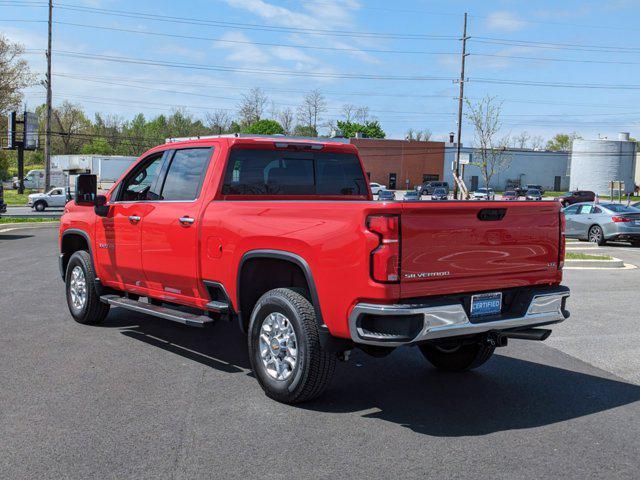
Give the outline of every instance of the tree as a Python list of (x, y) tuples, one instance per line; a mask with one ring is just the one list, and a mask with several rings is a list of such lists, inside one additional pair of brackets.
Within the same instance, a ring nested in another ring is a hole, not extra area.
[(410, 141), (423, 141), (427, 142), (432, 138), (432, 133), (428, 128), (422, 131), (418, 130), (414, 130), (410, 128), (406, 133), (405, 138)]
[(53, 139), (60, 144), (57, 149), (63, 154), (73, 154), (78, 152), (82, 144), (87, 138), (87, 130), (90, 125), (90, 122), (85, 115), (81, 106), (65, 101), (58, 108), (54, 108), (52, 114), (52, 124)]
[(515, 136), (513, 140), (513, 144), (515, 148), (525, 149), (528, 145), (531, 138), (531, 137), (527, 131), (524, 131), (519, 134)]
[(467, 99), (468, 111), (466, 115), (474, 128), (476, 148), (473, 156), (474, 160), (471, 164), (477, 166), (481, 171), (484, 181), (485, 187), (489, 188), (491, 178), (497, 173), (507, 168), (511, 160), (511, 156), (507, 152), (509, 137), (498, 138), (502, 126), (500, 118), (501, 114), (502, 104), (496, 101), (495, 97), (487, 96), (475, 104), (471, 104)]
[(539, 136), (533, 136), (530, 141), (530, 145), (532, 149), (537, 150), (541, 150), (544, 146), (544, 141), (543, 137), (538, 135)]
[(259, 87), (255, 87), (248, 92), (243, 94), (238, 108), (238, 112), (240, 123), (244, 125), (249, 125), (261, 119), (269, 99), (264, 92)]
[(326, 112), (327, 108), (325, 99), (321, 92), (317, 89), (308, 93), (303, 99), (302, 103), (298, 108), (297, 114), (299, 123), (304, 126), (311, 127), (317, 132), (322, 114)]
[(555, 135), (552, 139), (548, 141), (546, 146), (547, 150), (558, 151), (571, 151), (572, 147), (573, 140), (582, 138), (575, 131), (570, 134), (566, 134), (560, 133)]
[(114, 151), (108, 141), (104, 138), (93, 138), (90, 142), (83, 145), (80, 153), (87, 154), (112, 155)]
[(277, 121), (269, 119), (263, 119), (255, 122), (249, 126), (244, 130), (244, 133), (255, 134), (270, 135), (283, 134), (285, 133), (283, 128)]
[(290, 135), (294, 127), (294, 113), (292, 109), (287, 107), (280, 111), (278, 115), (278, 119), (286, 135)]
[(0, 34), (0, 114), (10, 109), (19, 107), (22, 101), (23, 97), (21, 90), (33, 84), (35, 77), (31, 72), (26, 61), (20, 57), (24, 52), (24, 47), (7, 39), (4, 35)]
[(298, 136), (309, 137), (317, 137), (318, 135), (318, 131), (312, 126), (302, 125), (298, 124), (294, 129), (294, 135)]
[(355, 116), (358, 108), (354, 105), (350, 104), (344, 104), (342, 107), (342, 113), (345, 121), (347, 122), (351, 122), (355, 120)]
[(356, 136), (356, 133), (362, 133), (365, 138), (385, 138), (386, 134), (382, 129), (378, 121), (368, 121), (362, 124), (353, 122), (338, 121), (337, 126), (341, 131), (343, 136), (346, 138), (351, 138)]
[(231, 117), (228, 111), (224, 109), (216, 109), (210, 112), (206, 112), (205, 117), (206, 124), (209, 129), (215, 134), (219, 135), (228, 132), (230, 127), (231, 121)]

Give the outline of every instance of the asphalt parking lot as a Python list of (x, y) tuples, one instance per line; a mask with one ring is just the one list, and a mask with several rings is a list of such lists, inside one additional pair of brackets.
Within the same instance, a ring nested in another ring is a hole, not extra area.
[[(456, 375), (435, 372), (414, 348), (401, 349), (380, 360), (355, 352), (348, 364), (339, 364), (337, 374), (326, 394), (312, 403), (291, 407), (267, 399), (250, 373), (244, 338), (233, 324), (220, 323), (207, 330), (194, 329), (138, 314), (113, 309), (103, 326), (93, 327), (76, 324), (68, 313), (57, 265), (57, 229), (43, 226), (0, 233), (0, 416), (0, 470), (2, 478), (333, 478), (637, 478), (640, 467), (640, 331), (638, 327), (637, 298), (640, 269), (608, 270), (566, 270), (565, 283), (573, 289), (569, 305), (573, 317), (554, 328), (554, 334), (545, 342), (512, 341), (480, 370)], [(631, 264), (640, 265), (640, 249), (616, 246), (602, 249)]]

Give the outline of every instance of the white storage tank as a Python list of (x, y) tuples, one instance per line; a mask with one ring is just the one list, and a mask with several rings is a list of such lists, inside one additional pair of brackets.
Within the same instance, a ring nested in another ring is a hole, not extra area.
[(624, 193), (633, 193), (635, 182), (636, 142), (629, 141), (629, 133), (620, 133), (617, 140), (602, 139), (594, 140), (577, 139), (573, 141), (570, 168), (570, 190), (589, 190), (601, 195), (610, 195), (610, 181), (624, 181)]

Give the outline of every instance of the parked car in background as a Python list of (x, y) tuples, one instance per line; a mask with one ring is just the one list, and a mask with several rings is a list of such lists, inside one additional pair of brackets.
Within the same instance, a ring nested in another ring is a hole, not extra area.
[(622, 204), (614, 203), (602, 203), (596, 204), (590, 203), (579, 203), (566, 207), (563, 211), (565, 215), (566, 223), (565, 235), (569, 238), (574, 238), (588, 241), (603, 245), (608, 241), (621, 241), (628, 242), (635, 246), (640, 246), (640, 209)]
[(47, 208), (61, 208), (65, 206), (68, 200), (68, 196), (64, 188), (57, 187), (52, 189), (46, 193), (37, 193), (28, 195), (28, 205), (40, 213)]
[(540, 190), (536, 189), (531, 189), (526, 192), (526, 200), (531, 201), (541, 201), (542, 199), (542, 194)]
[(385, 190), (386, 188), (386, 186), (373, 182), (369, 184), (372, 192), (374, 195), (378, 194), (380, 190)]
[(449, 199), (448, 198), (448, 194), (447, 190), (441, 187), (434, 189), (433, 193), (431, 195), (431, 200), (435, 200), (440, 201)]
[(449, 186), (448, 182), (432, 181), (430, 182), (426, 182), (421, 185), (417, 186), (416, 189), (421, 195), (431, 195), (436, 188), (444, 188), (448, 195), (449, 191)]
[(420, 195), (417, 191), (413, 190), (407, 190), (403, 195), (403, 200), (408, 201), (416, 201), (420, 200)]
[(556, 198), (556, 201), (560, 202), (563, 207), (565, 207), (576, 203), (589, 202), (595, 201), (595, 193), (591, 191), (585, 191), (578, 190), (565, 193)]
[(489, 188), (490, 189), (484, 188), (480, 188), (473, 192), (473, 194), (472, 198), (475, 200), (495, 200), (495, 193), (493, 189)]
[(0, 213), (5, 213), (7, 209), (7, 205), (4, 201), (4, 189), (1, 179), (0, 181)]
[(378, 200), (384, 201), (395, 200), (395, 195), (394, 191), (388, 190), (380, 190), (378, 194)]
[(516, 192), (518, 196), (526, 196), (527, 191), (532, 190), (539, 190), (543, 196), (545, 192), (545, 191), (543, 187), (541, 185), (533, 184), (529, 184), (522, 186), (515, 189)]
[(509, 190), (504, 192), (502, 196), (502, 200), (509, 201), (516, 201), (518, 198), (517, 192), (513, 190)]

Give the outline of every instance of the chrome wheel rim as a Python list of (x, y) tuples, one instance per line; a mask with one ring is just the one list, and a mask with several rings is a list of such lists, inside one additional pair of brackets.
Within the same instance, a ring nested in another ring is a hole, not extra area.
[(286, 380), (292, 375), (296, 368), (298, 355), (297, 338), (292, 324), (286, 316), (279, 312), (275, 312), (270, 314), (263, 320), (260, 331), (259, 342), (259, 350), (263, 365), (267, 373), (271, 378), (281, 381)]
[(591, 231), (590, 237), (590, 241), (594, 243), (598, 243), (600, 241), (601, 235), (600, 229), (596, 228), (593, 228)]
[(83, 269), (79, 266), (75, 266), (71, 272), (70, 285), (70, 289), (71, 301), (74, 309), (79, 310), (83, 308), (86, 302), (87, 292), (85, 275)]

